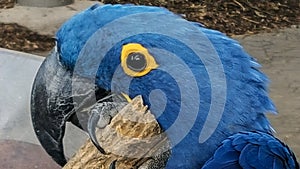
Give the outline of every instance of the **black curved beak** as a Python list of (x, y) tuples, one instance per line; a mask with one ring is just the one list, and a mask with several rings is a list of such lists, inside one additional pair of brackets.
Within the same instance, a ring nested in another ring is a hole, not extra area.
[[(74, 108), (72, 101), (71, 94), (71, 78), (72, 74), (64, 69), (58, 62), (58, 55), (54, 50), (45, 60), (40, 67), (35, 79), (32, 90), (31, 101), (31, 115), (34, 129), (37, 136), (41, 144), (47, 152), (58, 164), (63, 165), (67, 162), (66, 161), (63, 150), (63, 144), (62, 144), (65, 128), (65, 124), (68, 119), (71, 115), (71, 113)], [(55, 106), (60, 104), (59, 108)]]
[[(93, 83), (86, 80), (78, 79), (79, 83), (72, 83), (74, 80), (73, 73), (65, 68), (59, 61), (59, 54), (55, 51), (53, 51), (45, 60), (39, 69), (33, 85), (31, 99), (31, 114), (34, 130), (41, 144), (50, 156), (59, 164), (63, 166), (67, 161), (64, 155), (63, 140), (66, 122), (69, 121), (87, 132), (87, 125), (89, 117), (89, 111), (87, 107), (92, 106), (95, 102), (88, 100), (91, 99), (95, 99), (90, 96), (96, 96), (96, 99), (103, 98), (109, 94), (109, 90), (108, 92), (103, 89), (96, 88)], [(92, 90), (81, 90), (85, 84), (94, 85)], [(83, 98), (80, 103), (74, 99), (75, 96)]]

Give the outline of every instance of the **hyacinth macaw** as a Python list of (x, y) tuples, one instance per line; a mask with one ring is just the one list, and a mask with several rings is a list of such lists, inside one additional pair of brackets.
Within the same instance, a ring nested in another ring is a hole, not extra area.
[[(265, 114), (270, 113), (276, 113), (276, 109), (268, 95), (268, 78), (259, 70), (260, 65), (245, 51), (238, 42), (215, 30), (209, 29), (198, 23), (188, 21), (164, 8), (158, 7), (127, 5), (102, 5), (97, 4), (77, 14), (61, 26), (56, 35), (57, 45), (41, 66), (36, 76), (32, 91), (32, 104), (31, 108), (33, 125), (38, 138), (42, 145), (57, 163), (63, 166), (66, 162), (64, 154), (62, 141), (66, 122), (69, 121), (89, 133), (100, 152), (106, 153), (95, 139), (93, 129), (99, 120), (103, 126), (108, 124), (115, 113), (107, 114), (101, 112), (91, 113), (91, 109), (96, 103), (105, 106), (117, 106), (116, 100), (123, 103), (125, 96), (132, 98), (140, 94), (145, 103), (156, 117), (158, 122), (170, 141), (171, 149), (162, 165), (155, 165), (160, 159), (155, 159), (153, 163), (149, 168), (191, 169), (206, 168), (300, 168), (293, 153), (286, 145), (273, 136), (273, 130)], [(109, 99), (115, 93), (118, 99)]]

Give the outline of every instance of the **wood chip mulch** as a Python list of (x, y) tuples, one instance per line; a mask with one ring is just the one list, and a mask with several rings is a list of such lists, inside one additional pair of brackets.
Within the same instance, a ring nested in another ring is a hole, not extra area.
[[(287, 27), (299, 27), (300, 19), (300, 4), (299, 0), (267, 0), (261, 1), (239, 0), (205, 0), (201, 1), (197, 0), (121, 0), (100, 0), (104, 3), (122, 3), (120, 4), (129, 3), (144, 5), (152, 5), (165, 7), (176, 13), (180, 14), (188, 20), (200, 22), (209, 28), (216, 29), (229, 35), (230, 36), (234, 35), (253, 34), (264, 32), (268, 32)], [(5, 24), (0, 22), (0, 47), (21, 51), (29, 52), (29, 53), (37, 51), (49, 51), (54, 45), (54, 41), (51, 36), (40, 35), (26, 28), (13, 23)], [(0, 0), (0, 8), (10, 8), (14, 6), (14, 0)]]
[(15, 3), (15, 0), (0, 0), (0, 10), (2, 8), (6, 9), (14, 7)]
[(39, 35), (39, 34), (15, 23), (7, 23), (9, 24), (0, 23), (0, 47), (14, 50), (28, 52), (30, 53), (35, 52), (50, 51), (53, 47), (55, 43), (53, 38), (50, 36), (43, 35)]
[(165, 7), (176, 13), (181, 14), (188, 20), (199, 22), (210, 28), (219, 30), (229, 35), (233, 35), (252, 34), (262, 32), (269, 32), (274, 29), (278, 29), (295, 25), (299, 25), (300, 19), (300, 4), (299, 0), (267, 0), (261, 1), (239, 0), (201, 0), (203, 1), (195, 0), (171, 0), (173, 1), (165, 0), (102, 0), (103, 3), (122, 3), (120, 4), (128, 3), (161, 6)]

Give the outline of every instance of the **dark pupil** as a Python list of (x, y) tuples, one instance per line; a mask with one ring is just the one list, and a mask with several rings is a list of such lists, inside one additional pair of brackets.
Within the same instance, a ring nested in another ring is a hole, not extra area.
[(145, 69), (146, 65), (146, 61), (145, 56), (141, 53), (130, 53), (128, 57), (127, 58), (126, 63), (128, 67), (129, 68), (134, 71), (139, 72)]

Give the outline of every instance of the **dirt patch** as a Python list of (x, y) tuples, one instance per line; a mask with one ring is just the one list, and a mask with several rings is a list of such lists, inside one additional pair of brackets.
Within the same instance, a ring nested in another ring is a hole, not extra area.
[(171, 1), (161, 0), (102, 0), (103, 3), (122, 3), (120, 4), (128, 3), (160, 6), (165, 7), (176, 13), (180, 14), (188, 20), (199, 22), (210, 28), (215, 29), (228, 34), (229, 35), (254, 34), (264, 31), (270, 31), (272, 30), (299, 24), (300, 15), (299, 0), (278, 0), (272, 1), (270, 0), (251, 2), (247, 0), (205, 0), (201, 1), (195, 0), (175, 0)]
[(14, 7), (15, 3), (15, 0), (0, 0), (0, 8), (4, 8), (5, 9)]
[[(299, 0), (278, 0), (273, 1), (269, 0), (263, 1), (258, 1), (254, 3), (249, 1), (235, 0), (205, 0), (200, 2), (195, 0), (174, 0), (170, 1), (162, 0), (100, 0), (104, 3), (122, 3), (120, 4), (129, 3), (144, 5), (152, 5), (165, 7), (176, 13), (180, 14), (188, 20), (200, 22), (209, 28), (216, 29), (229, 35), (255, 34), (261, 32), (268, 32), (285, 27), (298, 26), (300, 21), (300, 7)], [(8, 24), (0, 23), (0, 47), (21, 51), (29, 52), (30, 53), (48, 51), (54, 46), (54, 39), (50, 36), (40, 35), (24, 27), (14, 24)], [(10, 8), (14, 6), (14, 0), (0, 0), (0, 8)]]
[(27, 52), (31, 53), (34, 52), (50, 51), (53, 47), (55, 43), (53, 38), (49, 36), (41, 35), (37, 33), (32, 31), (27, 28), (14, 23), (4, 24), (5, 23), (0, 23), (0, 47), (10, 49)]
[(0, 143), (0, 168), (4, 169), (31, 169), (35, 168), (54, 169), (58, 169), (60, 168), (46, 153), (40, 146), (24, 142), (11, 140), (1, 140)]

